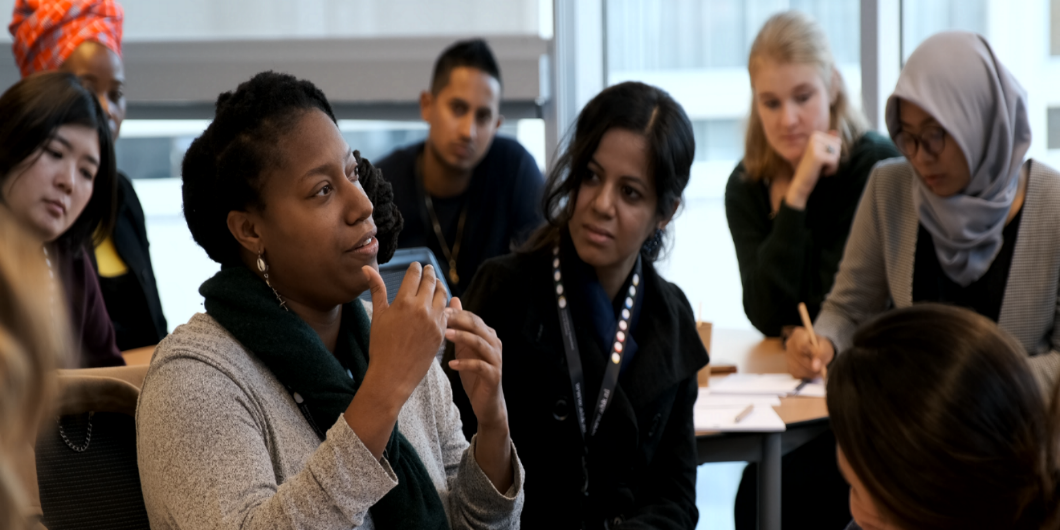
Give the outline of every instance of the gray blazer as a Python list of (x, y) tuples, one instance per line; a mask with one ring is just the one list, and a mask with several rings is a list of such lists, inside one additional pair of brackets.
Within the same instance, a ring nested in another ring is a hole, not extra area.
[[(374, 527), (368, 509), (396, 485), (396, 478), (385, 456), (376, 460), (340, 415), (322, 442), (305, 420), (294, 400), (269, 369), (207, 314), (197, 314), (159, 344), (145, 380), (136, 413), (138, 461), (145, 503), (153, 530), (242, 529), (366, 529)], [(452, 528), (518, 529), (523, 501), (523, 469), (512, 447), (514, 483), (504, 494), (497, 491), (474, 459), (475, 438), (469, 445), (462, 432), (459, 412), (453, 403), (449, 382), (435, 362), (400, 412), (397, 424), (419, 455), (439, 493)]]
[[(897, 308), (912, 306), (914, 259), (919, 222), (913, 204), (912, 186), (916, 177), (910, 164), (902, 157), (878, 163), (867, 184), (855, 217), (833, 289), (825, 300), (814, 327), (816, 333), (831, 339), (838, 353), (848, 349), (857, 326), (892, 305)], [(1031, 357), (1030, 366), (1043, 389), (1051, 389), (1060, 368), (1060, 328), (1057, 324), (1060, 317), (1058, 290), (1060, 283), (1060, 172), (1033, 160), (1013, 257), (999, 316), (999, 325), (1017, 339)]]

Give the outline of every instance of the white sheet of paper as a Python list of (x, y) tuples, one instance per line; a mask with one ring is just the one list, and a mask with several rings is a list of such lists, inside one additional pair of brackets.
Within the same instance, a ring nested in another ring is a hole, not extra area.
[(784, 396), (793, 393), (802, 380), (793, 377), (789, 374), (733, 374), (722, 379), (716, 383), (712, 380), (710, 388), (712, 394), (761, 395)]
[(797, 392), (793, 395), (808, 397), (813, 397), (826, 398), (826, 386), (823, 380), (819, 378), (817, 378), (805, 385)]
[(779, 396), (769, 395), (736, 395), (718, 394), (712, 393), (709, 387), (701, 387), (695, 405), (696, 408), (703, 407), (710, 408), (738, 406), (743, 407), (750, 404), (772, 406), (779, 406), (781, 402)]
[(752, 412), (738, 423), (734, 419), (747, 405), (708, 407), (694, 407), (694, 426), (697, 431), (746, 432), (781, 432), (786, 430), (786, 426), (774, 409), (769, 405), (760, 405), (756, 404)]

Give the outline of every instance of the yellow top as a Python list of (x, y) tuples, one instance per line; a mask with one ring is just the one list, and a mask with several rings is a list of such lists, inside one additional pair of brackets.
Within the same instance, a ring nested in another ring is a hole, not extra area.
[(98, 268), (98, 274), (102, 277), (111, 278), (121, 276), (128, 272), (128, 268), (119, 255), (114, 244), (112, 236), (109, 236), (95, 248), (95, 255)]

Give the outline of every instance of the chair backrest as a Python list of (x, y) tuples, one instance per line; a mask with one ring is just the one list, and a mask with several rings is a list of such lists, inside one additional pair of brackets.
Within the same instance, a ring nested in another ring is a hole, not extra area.
[(44, 525), (50, 530), (75, 529), (149, 529), (149, 524), (141, 490), (137, 461), (134, 411), (147, 365), (116, 368), (73, 370), (61, 370), (59, 376), (60, 388), (59, 411), (56, 419), (45, 421), (36, 443), (37, 480)]
[[(417, 262), (424, 266), (428, 264), (432, 265), (438, 273), (438, 277), (447, 293), (447, 298), (451, 297), (451, 292), (444, 276), (440, 271), (442, 270), (433, 252), (428, 247), (413, 247), (415, 248), (401, 249), (397, 250), (391, 260), (379, 266), (379, 272), (387, 288), (388, 302), (393, 301), (400, 287), (408, 268), (413, 262)], [(366, 291), (359, 296), (363, 300), (371, 302), (371, 291)]]

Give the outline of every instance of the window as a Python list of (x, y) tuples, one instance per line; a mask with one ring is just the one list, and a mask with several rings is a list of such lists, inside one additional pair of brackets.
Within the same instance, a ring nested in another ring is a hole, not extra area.
[(743, 151), (744, 129), (742, 120), (736, 119), (706, 119), (692, 121), (692, 123), (696, 146), (695, 161), (723, 160), (727, 161), (740, 159)]
[(1060, 55), (1060, 0), (1050, 0), (1050, 55), (1055, 56)]
[(995, 0), (902, 0), (902, 58), (904, 62), (920, 43), (928, 37), (938, 32), (948, 30), (964, 30), (987, 35), (987, 3)]
[(1056, 107), (1051, 107), (1047, 109), (1047, 137), (1048, 149), (1060, 149), (1060, 108)]

